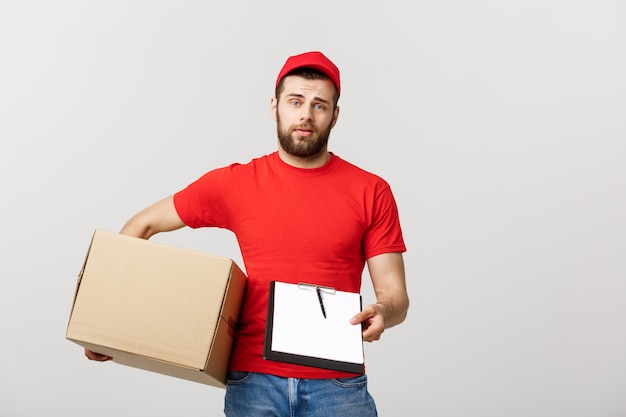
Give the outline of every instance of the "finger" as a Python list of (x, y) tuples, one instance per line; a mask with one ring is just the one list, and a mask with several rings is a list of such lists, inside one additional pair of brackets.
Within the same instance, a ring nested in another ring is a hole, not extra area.
[(350, 319), (350, 323), (354, 325), (355, 324), (361, 323), (368, 319), (372, 317), (376, 314), (376, 310), (371, 308), (368, 306), (360, 312), (358, 313)]
[(85, 349), (85, 355), (89, 360), (100, 361), (100, 362), (105, 361), (112, 360), (112, 358), (106, 355), (99, 354), (95, 352)]
[(96, 354), (91, 357), (87, 357), (91, 360), (102, 362), (112, 360), (112, 358), (108, 356), (104, 355)]
[(381, 336), (385, 329), (379, 328), (376, 326), (370, 326), (370, 327), (363, 331), (363, 340), (367, 342), (371, 342), (375, 341), (380, 340)]
[(364, 320), (361, 317), (361, 313), (356, 314), (358, 315), (353, 316), (350, 320), (350, 324), (355, 325), (360, 323)]

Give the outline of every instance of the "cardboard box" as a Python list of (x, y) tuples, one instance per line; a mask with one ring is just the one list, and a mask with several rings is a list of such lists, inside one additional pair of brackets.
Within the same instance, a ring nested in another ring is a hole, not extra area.
[(224, 387), (234, 335), (247, 278), (235, 262), (229, 259), (100, 230), (96, 230), (79, 278), (66, 334), (66, 338), (90, 350), (110, 356), (118, 363), (218, 387)]

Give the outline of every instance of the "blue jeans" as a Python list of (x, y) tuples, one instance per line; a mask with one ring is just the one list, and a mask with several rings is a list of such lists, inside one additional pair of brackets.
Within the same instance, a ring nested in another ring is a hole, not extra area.
[(307, 379), (285, 378), (264, 374), (245, 372), (229, 372), (227, 381), (224, 412), (227, 417), (261, 417), (265, 416), (272, 417), (373, 417), (377, 416), (375, 403), (367, 389), (367, 375), (350, 378), (328, 379)]

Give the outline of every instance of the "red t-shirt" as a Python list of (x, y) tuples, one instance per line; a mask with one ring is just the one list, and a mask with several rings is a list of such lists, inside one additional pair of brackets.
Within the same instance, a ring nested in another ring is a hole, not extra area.
[(285, 164), (275, 152), (243, 164), (235, 164), (209, 172), (174, 196), (175, 207), (182, 221), (191, 228), (218, 227), (233, 231), (240, 246), (248, 280), (230, 364), (230, 370), (258, 372), (293, 378), (332, 378), (352, 375), (341, 372), (266, 360), (262, 357), (269, 287), (272, 280), (294, 283), (309, 282), (343, 291), (360, 292), (361, 279), (366, 259), (384, 253), (405, 251), (396, 204), (389, 186), (384, 180), (353, 165), (334, 155), (324, 167), (312, 169), (301, 169)]

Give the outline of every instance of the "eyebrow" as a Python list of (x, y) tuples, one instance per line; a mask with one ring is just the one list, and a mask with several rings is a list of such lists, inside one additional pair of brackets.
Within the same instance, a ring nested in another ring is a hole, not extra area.
[[(311, 101), (317, 102), (315, 101), (330, 105), (328, 104), (332, 103), (328, 100), (324, 99), (320, 97), (313, 97), (315, 98)], [(305, 95), (292, 93), (293, 94), (288, 94), (287, 93), (286, 98), (301, 98), (303, 99), (307, 97), (303, 96)]]

